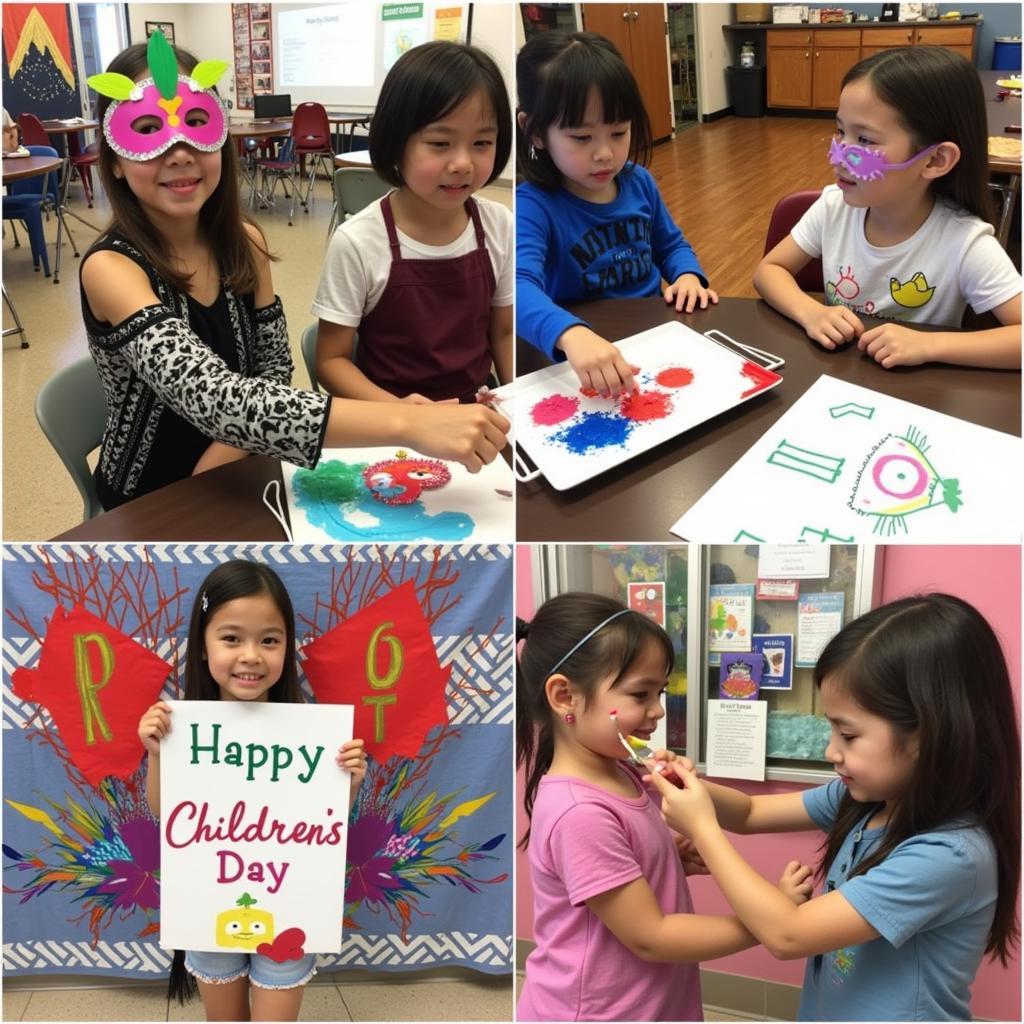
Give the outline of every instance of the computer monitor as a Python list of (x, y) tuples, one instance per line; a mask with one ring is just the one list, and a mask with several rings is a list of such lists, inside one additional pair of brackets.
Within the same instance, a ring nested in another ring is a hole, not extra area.
[(292, 104), (290, 94), (266, 94), (254, 96), (254, 118), (259, 119), (277, 118), (282, 117), (287, 118), (292, 116)]

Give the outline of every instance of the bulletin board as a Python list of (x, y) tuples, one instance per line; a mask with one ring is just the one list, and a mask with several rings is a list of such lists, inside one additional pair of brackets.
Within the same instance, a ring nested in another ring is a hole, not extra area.
[[(344, 887), (344, 938), (340, 954), (318, 956), (319, 968), (360, 967), (389, 972), (455, 964), (493, 975), (512, 970), (512, 789), (510, 768), (513, 723), (511, 545), (409, 546), (200, 545), (6, 546), (3, 580), (3, 773), (4, 969), (9, 975), (86, 974), (151, 980), (167, 972), (172, 954), (160, 946), (159, 825), (145, 805), (145, 759), (135, 728), (154, 693), (172, 699), (182, 696), (188, 622), (198, 586), (217, 563), (236, 556), (268, 563), (281, 576), (295, 608), (300, 680), (306, 698), (356, 706), (356, 731), (368, 740), (369, 770), (348, 825), (348, 872), (333, 883)], [(55, 675), (43, 665), (56, 627), (76, 620), (80, 637), (108, 633), (117, 638), (109, 666), (132, 665), (126, 682), (112, 675), (103, 688), (83, 680), (81, 664)], [(388, 660), (373, 660), (377, 695), (396, 699), (381, 706), (386, 729), (376, 736), (372, 719), (360, 725), (369, 638), (393, 653), (395, 635), (415, 654), (405, 675), (384, 670)], [(426, 719), (416, 717), (429, 688), (432, 708)], [(417, 686), (421, 699), (408, 701), (402, 682)], [(99, 751), (89, 759), (72, 752), (87, 748)], [(77, 745), (85, 725), (93, 741)]]
[(231, 5), (233, 31), (236, 95), (236, 106), (242, 110), (252, 110), (254, 95), (272, 94), (274, 90), (273, 63), (273, 32), (270, 3), (243, 3)]

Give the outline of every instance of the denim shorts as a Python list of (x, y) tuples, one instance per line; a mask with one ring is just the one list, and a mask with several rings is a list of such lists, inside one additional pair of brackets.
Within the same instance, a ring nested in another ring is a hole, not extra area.
[(261, 954), (196, 951), (188, 950), (185, 956), (185, 968), (200, 981), (215, 984), (226, 984), (248, 975), (251, 984), (264, 989), (290, 989), (305, 985), (316, 973), (315, 954), (308, 954), (297, 960), (289, 960), (281, 964)]

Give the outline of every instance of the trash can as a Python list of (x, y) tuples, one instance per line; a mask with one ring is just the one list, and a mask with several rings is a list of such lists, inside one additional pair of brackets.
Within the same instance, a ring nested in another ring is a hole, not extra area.
[(1021, 54), (1021, 37), (996, 37), (993, 45), (992, 70), (1009, 71), (1020, 71), (1022, 67)]
[(735, 116), (743, 117), (765, 117), (765, 67), (746, 68), (735, 66), (731, 66), (727, 68), (731, 102)]

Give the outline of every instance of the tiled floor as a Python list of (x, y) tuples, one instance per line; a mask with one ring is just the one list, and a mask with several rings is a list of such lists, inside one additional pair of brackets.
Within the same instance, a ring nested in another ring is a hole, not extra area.
[[(3, 340), (3, 539), (7, 541), (48, 539), (80, 523), (83, 503), (65, 469), (37, 425), (34, 413), (35, 396), (43, 382), (59, 369), (87, 355), (78, 284), (78, 263), (65, 243), (59, 285), (33, 271), (27, 240), (19, 227), (20, 248), (14, 248), (10, 222), (6, 222), (3, 243), (3, 280), (29, 335), (30, 349), (21, 350), (16, 335)], [(322, 265), (331, 210), (328, 184), (320, 181), (310, 214), (296, 212), (294, 226), (288, 227), (288, 204), (279, 202), (274, 209), (259, 212), (256, 217), (267, 236), (271, 251), (282, 258), (272, 268), (275, 290), (281, 298), (289, 325), (295, 364), (294, 385), (308, 388), (309, 384), (299, 347), (302, 331), (313, 320), (309, 312)], [(99, 227), (104, 224), (110, 211), (101, 193), (93, 210), (87, 209), (77, 184), (72, 188), (71, 209)], [(73, 219), (69, 222), (80, 252), (84, 253), (96, 235)], [(491, 185), (479, 194), (512, 207), (512, 188)], [(52, 243), (57, 235), (54, 218), (45, 227), (46, 238)], [(3, 327), (14, 326), (4, 305)], [(54, 248), (50, 246), (51, 270), (54, 264)]]
[[(342, 981), (343, 974), (320, 975), (306, 990), (299, 1020), (307, 1021), (510, 1021), (512, 1014), (512, 982), (510, 977), (489, 977), (468, 972), (419, 972), (411, 979), (400, 975), (377, 981)], [(138, 984), (115, 987), (44, 988), (31, 991), (6, 983), (3, 993), (3, 1021), (193, 1021), (205, 1019), (198, 999), (184, 1006), (169, 1006), (164, 985)]]

